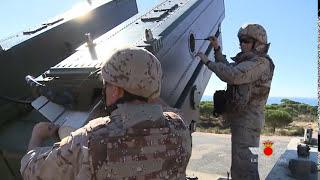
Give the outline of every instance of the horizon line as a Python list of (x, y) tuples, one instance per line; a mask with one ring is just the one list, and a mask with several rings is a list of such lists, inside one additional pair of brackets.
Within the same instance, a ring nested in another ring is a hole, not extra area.
[[(270, 97), (275, 98), (307, 98), (314, 99), (318, 99), (318, 97), (307, 97), (299, 96), (295, 97), (281, 96), (270, 96), (267, 98), (272, 98)], [(201, 97), (206, 96), (214, 96), (212, 95), (204, 95)]]

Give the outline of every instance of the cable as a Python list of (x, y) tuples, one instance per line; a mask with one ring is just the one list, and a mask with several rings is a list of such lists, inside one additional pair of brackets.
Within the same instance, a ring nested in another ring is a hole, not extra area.
[(5, 164), (10, 172), (12, 176), (12, 178), (13, 176), (15, 180), (17, 177), (14, 172), (14, 171), (11, 166), (10, 166), (8, 161), (5, 157), (1, 149), (0, 152), (0, 156), (3, 160)]
[(0, 99), (3, 100), (16, 103), (23, 104), (31, 104), (32, 101), (29, 101), (19, 100), (5, 96), (1, 96), (0, 94)]

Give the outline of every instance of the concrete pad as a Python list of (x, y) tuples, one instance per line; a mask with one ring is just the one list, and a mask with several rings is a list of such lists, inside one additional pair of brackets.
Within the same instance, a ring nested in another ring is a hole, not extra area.
[(200, 180), (217, 180), (222, 176), (217, 174), (212, 174), (200, 172), (193, 171), (191, 170), (187, 170), (187, 175), (190, 176), (194, 176), (198, 178)]

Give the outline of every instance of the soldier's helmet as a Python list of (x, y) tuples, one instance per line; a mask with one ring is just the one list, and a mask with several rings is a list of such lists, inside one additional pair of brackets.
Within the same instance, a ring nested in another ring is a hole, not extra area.
[(134, 47), (127, 47), (129, 46), (115, 49), (104, 58), (105, 62), (103, 66), (101, 71), (103, 80), (109, 83), (122, 88), (128, 92), (135, 95), (147, 98), (155, 98), (160, 96), (162, 71), (161, 66), (159, 61), (153, 54), (142, 48)]
[(245, 24), (239, 29), (238, 33), (238, 37), (239, 39), (244, 36), (250, 37), (263, 44), (267, 44), (267, 35), (266, 31), (263, 26), (262, 26), (258, 24)]

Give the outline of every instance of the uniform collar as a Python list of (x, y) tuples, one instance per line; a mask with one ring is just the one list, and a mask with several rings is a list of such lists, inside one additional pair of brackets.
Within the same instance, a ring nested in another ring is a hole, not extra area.
[(241, 52), (236, 55), (237, 56), (230, 58), (237, 63), (240, 63), (246, 60), (249, 60), (257, 56), (257, 54), (252, 51), (248, 52), (245, 53)]
[(134, 125), (147, 120), (152, 121), (156, 121), (160, 119), (163, 115), (163, 111), (161, 106), (157, 104), (149, 104), (147, 103), (141, 104), (125, 103), (123, 104), (117, 104), (118, 108), (112, 112), (110, 117), (112, 122), (113, 119), (119, 119), (121, 120), (124, 127), (124, 128), (128, 128), (134, 126)]

